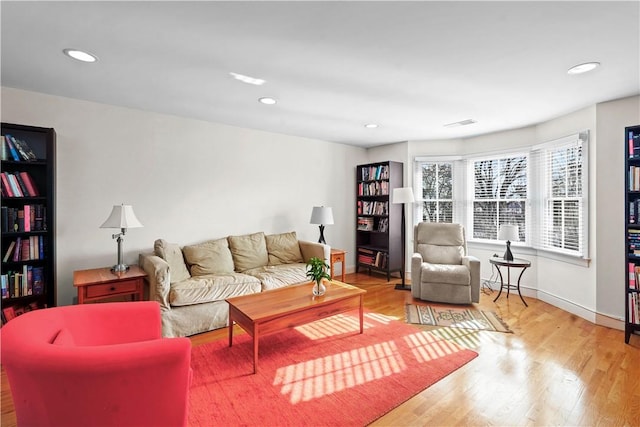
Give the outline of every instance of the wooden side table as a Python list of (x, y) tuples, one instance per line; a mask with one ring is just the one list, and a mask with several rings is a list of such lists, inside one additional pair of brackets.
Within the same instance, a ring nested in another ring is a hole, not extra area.
[(346, 251), (338, 249), (333, 249), (332, 247), (330, 257), (330, 273), (332, 280), (334, 277), (334, 264), (340, 262), (342, 267), (341, 272), (341, 281), (344, 282), (345, 280), (345, 276), (346, 264), (345, 260), (346, 256)]
[(78, 297), (78, 304), (83, 304), (87, 302), (92, 302), (115, 296), (122, 296), (131, 295), (133, 300), (143, 301), (144, 297), (144, 280), (147, 276), (143, 269), (136, 265), (132, 265), (127, 272), (117, 273), (112, 272), (110, 267), (94, 269), (74, 271), (73, 285), (77, 287)]

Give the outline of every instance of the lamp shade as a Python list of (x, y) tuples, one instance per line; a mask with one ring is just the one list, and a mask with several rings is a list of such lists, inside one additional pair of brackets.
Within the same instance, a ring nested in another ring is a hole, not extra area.
[(414, 203), (415, 200), (413, 190), (411, 187), (403, 187), (401, 188), (394, 188), (392, 196), (392, 203), (397, 204)]
[(123, 205), (114, 205), (111, 214), (107, 219), (99, 228), (116, 228), (120, 229), (137, 228), (144, 227), (139, 221), (136, 216), (131, 205)]
[(499, 229), (498, 240), (502, 240), (515, 242), (519, 241), (519, 230), (518, 225), (508, 224), (502, 224)]
[(312, 211), (310, 222), (312, 224), (322, 224), (326, 225), (334, 224), (334, 221), (331, 207), (315, 206)]

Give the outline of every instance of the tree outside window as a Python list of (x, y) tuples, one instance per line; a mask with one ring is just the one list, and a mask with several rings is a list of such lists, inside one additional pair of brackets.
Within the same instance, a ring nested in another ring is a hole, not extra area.
[(420, 164), (420, 170), (422, 177), (422, 221), (441, 222), (451, 223), (453, 220), (453, 163), (449, 162), (427, 162)]

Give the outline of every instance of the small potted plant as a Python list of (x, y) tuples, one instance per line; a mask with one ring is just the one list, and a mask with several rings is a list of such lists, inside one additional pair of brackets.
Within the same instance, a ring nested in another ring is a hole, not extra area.
[(322, 283), (322, 279), (326, 279), (331, 280), (331, 276), (326, 272), (329, 266), (323, 259), (316, 257), (312, 257), (306, 263), (307, 267), (307, 271), (306, 276), (310, 279), (315, 282), (313, 289), (313, 295), (318, 296), (322, 296), (326, 291), (326, 286)]

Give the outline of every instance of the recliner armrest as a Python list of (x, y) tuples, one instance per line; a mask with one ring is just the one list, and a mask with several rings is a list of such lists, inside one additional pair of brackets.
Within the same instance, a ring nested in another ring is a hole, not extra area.
[(462, 265), (464, 265), (468, 268), (470, 272), (470, 276), (471, 296), (472, 302), (479, 302), (480, 296), (480, 261), (477, 257), (469, 255), (462, 257)]
[(420, 294), (420, 287), (421, 267), (423, 260), (421, 253), (413, 253), (411, 260), (411, 291), (413, 297), (418, 298)]

